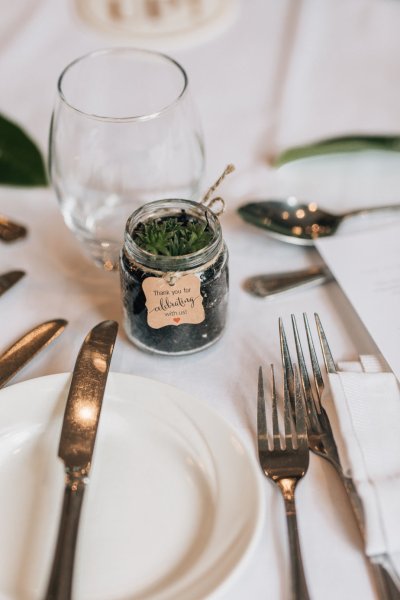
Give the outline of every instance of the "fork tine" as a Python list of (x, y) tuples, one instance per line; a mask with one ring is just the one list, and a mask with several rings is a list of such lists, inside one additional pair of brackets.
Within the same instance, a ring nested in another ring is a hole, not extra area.
[(315, 402), (314, 395), (312, 390), (307, 368), (304, 357), (297, 326), (297, 323), (294, 315), (291, 315), (297, 355), (299, 364), (300, 378), (304, 393), (306, 411), (309, 424), (313, 429), (318, 429), (318, 416), (317, 412), (319, 408)]
[(294, 384), (293, 367), (291, 359), (286, 336), (282, 320), (283, 319), (279, 318), (279, 323), (280, 345), (281, 351), (282, 363), (284, 374), (284, 378), (287, 383), (289, 394), (290, 402), (294, 408)]
[(271, 389), (272, 411), (272, 427), (273, 445), (273, 449), (276, 450), (281, 448), (281, 442), (279, 430), (277, 404), (276, 385), (275, 381), (274, 368), (271, 363)]
[(314, 313), (316, 323), (322, 351), (327, 372), (330, 373), (336, 373), (337, 371), (335, 363), (331, 352), (329, 346), (323, 327), (318, 314)]
[(267, 422), (266, 421), (265, 398), (264, 392), (263, 373), (261, 365), (259, 368), (258, 381), (257, 409), (257, 427), (258, 447), (259, 451), (269, 450), (268, 449)]
[(293, 449), (293, 443), (292, 420), (291, 400), (289, 391), (287, 378), (284, 373), (284, 421), (285, 441), (286, 449), (288, 450)]
[(311, 331), (306, 313), (303, 313), (303, 316), (307, 339), (310, 357), (311, 361), (315, 384), (317, 391), (319, 403), (319, 409), (320, 411), (322, 394), (324, 389), (324, 384), (321, 371), (317, 357)]
[(307, 427), (305, 413), (305, 408), (303, 400), (299, 378), (299, 374), (296, 365), (294, 368), (295, 396), (295, 412), (296, 426), (297, 444), (299, 449), (302, 446), (308, 446), (307, 431)]

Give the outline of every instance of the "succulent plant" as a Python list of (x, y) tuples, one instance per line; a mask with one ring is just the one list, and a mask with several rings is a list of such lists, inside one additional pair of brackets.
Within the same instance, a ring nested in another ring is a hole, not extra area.
[(209, 244), (213, 236), (211, 229), (207, 222), (193, 219), (184, 213), (178, 216), (164, 217), (151, 220), (139, 224), (134, 233), (133, 237), (137, 245), (146, 251), (155, 255), (174, 256), (180, 256), (193, 253), (203, 248)]

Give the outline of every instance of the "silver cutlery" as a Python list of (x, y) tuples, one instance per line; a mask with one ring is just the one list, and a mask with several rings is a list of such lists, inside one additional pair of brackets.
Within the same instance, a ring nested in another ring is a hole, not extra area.
[[(305, 360), (295, 317), (292, 314), (292, 324), (302, 387), (304, 395), (307, 414), (307, 421), (308, 441), (310, 450), (330, 463), (339, 475), (347, 494), (359, 529), (363, 539), (365, 542), (365, 526), (363, 508), (359, 497), (352, 479), (344, 474), (328, 416), (322, 404), (322, 394), (324, 390), (324, 382), (317, 357), (309, 323), (305, 313), (303, 316), (313, 376), (315, 393), (311, 383)], [(373, 571), (380, 599), (391, 600), (400, 599), (400, 593), (388, 572), (383, 566), (372, 561), (366, 556)], [(336, 367), (319, 317), (316, 313), (315, 317), (322, 351), (326, 368), (328, 373), (336, 373)], [(293, 381), (294, 370), (282, 321), (280, 321), (281, 334), (283, 341), (281, 345), (285, 372), (289, 382)]]
[(246, 221), (267, 231), (269, 235), (282, 241), (305, 246), (313, 246), (316, 239), (322, 237), (326, 237), (334, 234), (345, 219), (356, 216), (365, 215), (370, 213), (396, 211), (400, 210), (400, 205), (385, 205), (356, 209), (340, 214), (333, 214), (318, 207), (315, 202), (303, 203), (293, 196), (286, 199), (260, 201), (247, 203), (238, 209), (240, 216)]
[(4, 215), (0, 215), (0, 239), (4, 242), (12, 242), (25, 237), (27, 235), (27, 231), (26, 227), (18, 223), (14, 222)]
[(252, 276), (246, 279), (243, 284), (244, 289), (252, 295), (261, 298), (274, 298), (278, 295), (296, 289), (307, 289), (326, 282), (333, 280), (333, 276), (327, 267), (311, 267), (307, 269), (295, 271), (282, 272), (270, 274), (261, 274)]
[(10, 271), (0, 275), (0, 297), (4, 293), (19, 281), (25, 274), (25, 272), (21, 270), (13, 270), (15, 271)]
[(64, 463), (65, 473), (65, 482), (64, 497), (56, 547), (45, 600), (70, 600), (72, 592), (75, 552), (83, 498), (90, 471), (99, 420), (110, 364), (119, 325), (114, 321), (104, 321), (95, 326), (86, 336), (76, 360), (65, 410), (59, 445), (58, 455)]
[(35, 327), (24, 335), (0, 355), (0, 388), (4, 386), (17, 372), (41, 350), (47, 346), (63, 332), (68, 322), (62, 319), (57, 319), (45, 322)]
[(307, 472), (309, 461), (309, 450), (308, 445), (305, 412), (298, 374), (294, 370), (294, 416), (292, 413), (287, 378), (284, 377), (284, 429), (283, 436), (286, 443), (282, 446), (278, 420), (276, 388), (273, 367), (271, 364), (271, 374), (272, 388), (271, 393), (272, 415), (272, 450), (269, 444), (267, 426), (263, 376), (262, 370), (260, 366), (258, 383), (257, 418), (257, 430), (258, 452), (260, 464), (265, 475), (277, 485), (282, 493), (284, 500), (288, 529), (291, 564), (291, 600), (308, 600), (309, 596), (302, 562), (300, 545), (297, 524), (295, 501), (295, 491), (297, 483)]

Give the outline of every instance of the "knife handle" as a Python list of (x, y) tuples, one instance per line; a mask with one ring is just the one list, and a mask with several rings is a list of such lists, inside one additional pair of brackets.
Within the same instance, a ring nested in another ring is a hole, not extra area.
[(374, 576), (375, 581), (379, 596), (378, 596), (380, 600), (399, 600), (400, 596), (400, 591), (397, 587), (389, 573), (382, 564), (378, 563), (370, 562)]
[[(370, 557), (366, 556), (372, 571), (377, 592), (380, 600), (400, 600), (400, 592), (387, 569), (380, 563), (373, 561)], [(341, 478), (348, 496), (358, 526), (363, 539), (365, 541), (365, 518), (362, 503), (352, 479), (344, 475), (339, 466), (339, 474)]]
[(311, 267), (305, 270), (257, 275), (247, 278), (243, 283), (244, 289), (252, 295), (258, 297), (267, 298), (272, 298), (285, 292), (300, 288), (305, 289), (333, 280), (333, 277), (326, 267)]
[(45, 596), (45, 600), (71, 600), (72, 588), (75, 554), (79, 523), (83, 498), (86, 485), (84, 478), (70, 478), (67, 474), (67, 480), (64, 493), (64, 498), (55, 553), (47, 591)]

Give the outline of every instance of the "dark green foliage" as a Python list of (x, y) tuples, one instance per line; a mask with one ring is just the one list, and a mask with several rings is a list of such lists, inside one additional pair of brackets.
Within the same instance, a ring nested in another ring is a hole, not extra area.
[(39, 150), (35, 144), (31, 139), (19, 126), (0, 115), (0, 184), (20, 186), (45, 186), (48, 184), (46, 172), (43, 159)]

